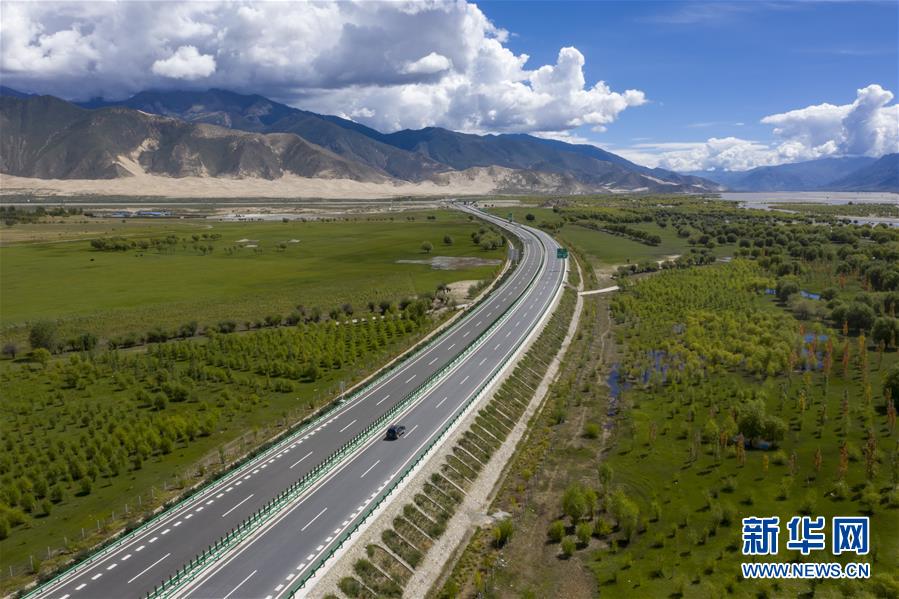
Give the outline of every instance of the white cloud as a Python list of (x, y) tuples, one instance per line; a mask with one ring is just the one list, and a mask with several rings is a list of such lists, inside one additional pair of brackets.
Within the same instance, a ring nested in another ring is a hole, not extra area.
[(599, 131), (615, 120), (622, 111), (647, 101), (640, 90), (613, 91), (604, 81), (586, 82), (584, 75), (584, 56), (575, 48), (561, 48), (555, 64), (530, 66), (527, 54), (516, 54), (505, 45), (510, 34), (492, 23), (476, 5), (462, 0), (415, 2), (359, 2), (298, 3), (172, 2), (126, 2), (4, 3), (0, 31), (0, 74), (7, 86), (76, 99), (98, 96), (121, 98), (144, 89), (219, 87), (247, 93), (259, 93), (296, 106), (327, 113), (352, 115), (363, 123), (385, 130), (434, 125), (469, 131), (565, 132), (585, 125)]
[(413, 62), (407, 63), (400, 71), (406, 74), (434, 74), (449, 70), (452, 66), (452, 61), (446, 57), (435, 52), (432, 52), (427, 55)]
[(151, 69), (153, 73), (166, 77), (176, 79), (193, 80), (208, 77), (216, 71), (216, 64), (213, 56), (201, 54), (195, 46), (181, 46), (168, 58), (155, 61)]
[(766, 117), (760, 122), (776, 126), (773, 133), (791, 143), (799, 143), (797, 151), (806, 155), (837, 154), (880, 156), (886, 153), (899, 151), (899, 104), (888, 105), (894, 98), (893, 93), (876, 84), (857, 90), (856, 100), (850, 104), (838, 106), (825, 103)]
[(712, 138), (702, 142), (647, 144), (639, 144), (618, 152), (639, 163), (682, 171), (721, 169), (726, 170), (747, 170), (752, 168), (833, 156), (880, 156), (887, 153), (899, 152), (899, 104), (889, 104), (894, 98), (894, 94), (875, 83), (857, 91), (855, 101), (850, 104), (838, 105), (824, 103), (764, 117), (760, 122), (772, 126), (776, 142), (764, 143), (732, 137)]
[(714, 169), (733, 170), (746, 170), (757, 166), (777, 164), (780, 160), (767, 144), (735, 137), (711, 138), (702, 142), (639, 143), (630, 148), (616, 150), (617, 153), (634, 162), (652, 167), (660, 167), (677, 171), (693, 171)]

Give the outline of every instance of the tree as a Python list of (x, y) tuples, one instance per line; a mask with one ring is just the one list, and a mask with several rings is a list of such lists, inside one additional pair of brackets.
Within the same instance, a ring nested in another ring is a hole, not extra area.
[(49, 361), (51, 357), (50, 352), (46, 349), (41, 347), (37, 349), (32, 352), (32, 356), (35, 361), (39, 363), (43, 366), (46, 366)]
[(798, 283), (792, 279), (785, 278), (777, 280), (776, 292), (777, 296), (782, 302), (786, 302), (793, 295), (799, 293), (800, 289)]
[(563, 495), (562, 502), (562, 509), (564, 514), (570, 518), (573, 524), (577, 524), (588, 511), (587, 501), (581, 485), (573, 484), (568, 487)]
[(878, 317), (874, 323), (871, 332), (872, 341), (876, 344), (884, 343), (884, 347), (890, 347), (899, 340), (899, 319), (888, 317)]
[(97, 336), (89, 332), (83, 332), (74, 339), (71, 344), (74, 350), (79, 351), (85, 351), (89, 352), (94, 350), (98, 344), (98, 340)]
[(32, 325), (29, 334), (29, 341), (32, 348), (35, 349), (43, 348), (52, 353), (57, 351), (59, 347), (59, 341), (57, 327), (55, 323), (50, 321), (40, 321)]
[(527, 213), (525, 218), (526, 218), (527, 221), (532, 222), (536, 220), (536, 219), (535, 215), (531, 213)]
[(895, 401), (899, 400), (899, 365), (895, 365), (885, 377), (883, 380), (883, 395), (885, 396), (889, 392), (890, 397)]
[(738, 423), (739, 431), (748, 439), (756, 439), (761, 438), (771, 441), (777, 441), (783, 438), (787, 428), (785, 423), (779, 418), (767, 415), (764, 403), (760, 400), (753, 400), (742, 404), (738, 410)]
[(421, 243), (421, 248), (424, 252), (430, 254), (433, 249), (433, 245), (430, 241), (425, 241)]
[(2, 349), (2, 353), (8, 357), (14, 360), (19, 350), (17, 344), (13, 342), (8, 342), (4, 344)]
[(636, 531), (639, 517), (639, 508), (621, 489), (617, 489), (612, 495), (610, 503), (610, 511), (613, 517), (615, 518), (626, 537), (630, 538)]
[(454, 238), (448, 234), (443, 237), (443, 243), (446, 245), (453, 245), (454, 243)]

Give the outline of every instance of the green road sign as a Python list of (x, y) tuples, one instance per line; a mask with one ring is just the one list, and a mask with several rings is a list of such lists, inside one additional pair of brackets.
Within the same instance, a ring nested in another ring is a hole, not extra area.
[(559, 247), (561, 248), (557, 248), (557, 258), (560, 259), (567, 259), (568, 257), (568, 249), (563, 247)]

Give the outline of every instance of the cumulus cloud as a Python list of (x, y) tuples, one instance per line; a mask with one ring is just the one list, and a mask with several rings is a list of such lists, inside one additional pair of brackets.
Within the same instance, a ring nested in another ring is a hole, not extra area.
[(773, 127), (774, 143), (765, 143), (733, 137), (709, 139), (705, 141), (677, 144), (639, 144), (620, 152), (630, 159), (644, 164), (682, 171), (717, 170), (746, 170), (757, 167), (829, 157), (848, 156), (881, 156), (888, 153), (899, 152), (899, 104), (893, 103), (894, 94), (876, 83), (857, 90), (855, 101), (849, 104), (839, 105), (824, 103), (764, 117), (760, 122)]
[(413, 62), (407, 63), (400, 71), (406, 74), (434, 74), (449, 70), (452, 66), (451, 60), (444, 56), (435, 52), (432, 52), (427, 55)]
[(565, 132), (585, 125), (600, 132), (624, 110), (647, 102), (642, 90), (613, 91), (604, 81), (585, 81), (583, 54), (574, 48), (561, 48), (555, 64), (530, 65), (527, 54), (515, 54), (505, 45), (509, 34), (492, 23), (476, 5), (460, 0), (417, 2), (359, 2), (299, 3), (171, 2), (161, 6), (151, 2), (3, 3), (4, 18), (0, 21), (0, 72), (6, 85), (76, 99), (99, 96), (120, 99), (143, 89), (219, 87), (247, 93), (261, 93), (283, 102), (321, 112), (350, 115), (368, 125), (384, 130), (435, 125), (475, 132)]
[(167, 59), (154, 61), (151, 69), (154, 74), (175, 79), (193, 80), (208, 77), (217, 70), (214, 56), (201, 54), (195, 46), (181, 46)]

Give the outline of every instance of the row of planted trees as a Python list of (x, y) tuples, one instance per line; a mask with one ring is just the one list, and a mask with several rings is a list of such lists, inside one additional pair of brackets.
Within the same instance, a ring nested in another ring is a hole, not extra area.
[(256, 413), (277, 398), (294, 396), (302, 385), (316, 385), (320, 380), (349, 367), (356, 369), (425, 327), (422, 315), (408, 309), (393, 316), (340, 325), (333, 321), (262, 330), (245, 335), (210, 334), (207, 340), (187, 340), (154, 345), (142, 353), (107, 351), (84, 352), (38, 366), (8, 368), (1, 374), (4, 393), (2, 419), (4, 451), (0, 455), (0, 532), (13, 533), (31, 518), (47, 516), (55, 504), (77, 500), (118, 477), (140, 471), (148, 460), (162, 459), (178, 448), (185, 448)]
[[(397, 302), (389, 300), (369, 301), (364, 311), (359, 311), (350, 303), (345, 303), (326, 311), (316, 306), (310, 307), (299, 305), (287, 315), (272, 314), (253, 320), (238, 321), (231, 319), (222, 320), (212, 324), (202, 325), (196, 321), (189, 321), (172, 328), (156, 326), (142, 333), (128, 333), (112, 337), (104, 341), (92, 332), (87, 331), (68, 337), (62, 335), (58, 324), (52, 321), (40, 321), (33, 323), (29, 329), (29, 346), (32, 351), (42, 349), (52, 354), (62, 352), (90, 352), (105, 346), (110, 349), (127, 348), (150, 343), (161, 343), (172, 340), (186, 339), (201, 335), (208, 336), (244, 331), (329, 322), (343, 322), (356, 319), (420, 319), (428, 312), (452, 304), (447, 285), (441, 283), (435, 291), (423, 293), (419, 298), (406, 298)], [(24, 348), (11, 341), (4, 344), (2, 351), (7, 358), (15, 358), (23, 353)]]

